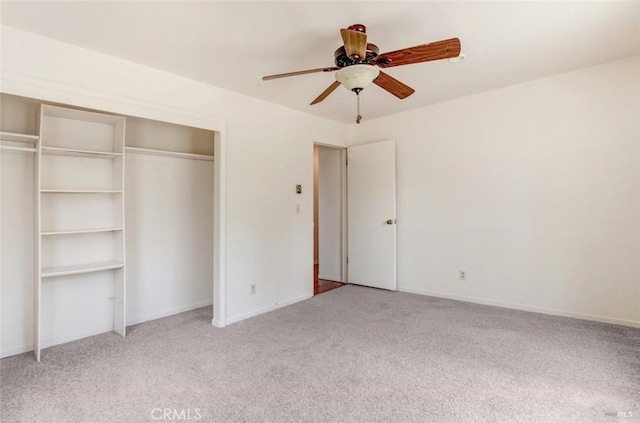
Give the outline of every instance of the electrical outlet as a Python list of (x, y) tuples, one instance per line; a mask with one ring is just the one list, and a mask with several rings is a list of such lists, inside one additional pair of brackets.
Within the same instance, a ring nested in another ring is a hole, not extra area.
[(462, 270), (460, 270), (459, 273), (459, 280), (466, 281), (466, 272)]
[(256, 294), (256, 284), (252, 284), (251, 286), (251, 290), (250, 294), (252, 295)]

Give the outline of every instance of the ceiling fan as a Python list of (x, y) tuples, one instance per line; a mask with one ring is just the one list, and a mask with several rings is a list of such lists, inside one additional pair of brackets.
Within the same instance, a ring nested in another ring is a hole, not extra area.
[(343, 85), (349, 90), (355, 92), (358, 97), (358, 114), (356, 122), (360, 123), (361, 117), (359, 111), (359, 93), (372, 83), (382, 88), (400, 99), (404, 99), (414, 93), (414, 89), (378, 69), (458, 57), (461, 49), (460, 40), (456, 38), (449, 39), (379, 54), (379, 49), (375, 44), (367, 43), (366, 27), (361, 24), (355, 24), (340, 30), (344, 44), (334, 52), (335, 66), (305, 70), (265, 76), (262, 80), (268, 80), (299, 75), (322, 72), (336, 72), (336, 80), (316, 98), (309, 104), (313, 105), (321, 102), (326, 98), (339, 86)]

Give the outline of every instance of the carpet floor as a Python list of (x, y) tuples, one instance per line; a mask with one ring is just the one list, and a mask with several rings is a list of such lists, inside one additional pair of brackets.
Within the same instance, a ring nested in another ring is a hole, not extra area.
[(640, 330), (631, 328), (497, 308), (437, 298), (351, 286), (346, 286), (302, 302), (219, 329), (211, 326), (211, 306), (130, 327), (126, 340), (111, 332), (43, 350), (42, 363), (36, 363), (31, 352), (0, 360), (1, 422), (57, 422), (74, 423), (180, 421), (231, 422), (630, 422), (640, 421)]

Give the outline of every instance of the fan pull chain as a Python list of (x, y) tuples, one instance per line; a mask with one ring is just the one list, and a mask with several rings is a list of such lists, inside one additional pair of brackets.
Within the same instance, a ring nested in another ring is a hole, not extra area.
[(359, 92), (356, 93), (357, 97), (357, 114), (356, 123), (359, 124), (362, 118), (361, 114), (360, 113), (360, 101)]

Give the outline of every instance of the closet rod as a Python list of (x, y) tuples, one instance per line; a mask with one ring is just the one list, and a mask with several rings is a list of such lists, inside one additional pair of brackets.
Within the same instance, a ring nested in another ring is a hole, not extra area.
[(209, 155), (197, 154), (176, 152), (172, 151), (151, 149), (135, 147), (125, 147), (125, 152), (138, 154), (142, 154), (162, 156), (170, 157), (193, 160), (214, 161), (214, 155)]
[(33, 148), (23, 147), (10, 146), (0, 145), (0, 149), (4, 150), (8, 150), (24, 152), (35, 153), (37, 149)]
[(41, 138), (37, 135), (33, 135), (18, 133), (0, 131), (0, 141), (16, 142), (33, 143), (37, 142)]

